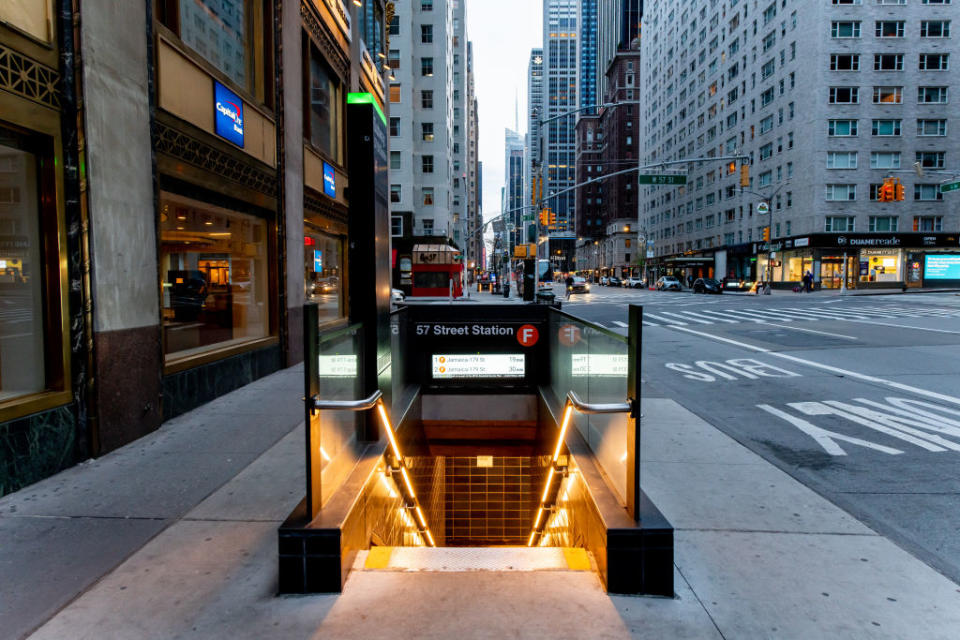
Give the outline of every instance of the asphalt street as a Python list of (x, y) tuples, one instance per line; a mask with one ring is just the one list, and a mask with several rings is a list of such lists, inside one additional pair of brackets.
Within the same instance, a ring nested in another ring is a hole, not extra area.
[(840, 296), (826, 292), (807, 294), (777, 291), (769, 296), (707, 296), (681, 292), (661, 292), (595, 288), (591, 293), (575, 296), (562, 307), (567, 312), (626, 334), (628, 304), (643, 304), (644, 393), (649, 397), (670, 397), (958, 583), (960, 579), (960, 296), (950, 293), (869, 296)]

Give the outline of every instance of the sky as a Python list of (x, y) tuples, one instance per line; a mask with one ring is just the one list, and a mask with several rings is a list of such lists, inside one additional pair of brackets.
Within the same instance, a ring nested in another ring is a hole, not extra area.
[(526, 133), (526, 74), (531, 49), (542, 46), (542, 0), (466, 0), (467, 20), (467, 36), (473, 43), (475, 90), (478, 103), (479, 158), (483, 165), (483, 217), (488, 219), (498, 214), (501, 208), (500, 191), (505, 182), (504, 141), (504, 128), (516, 129), (515, 123), (519, 112), (519, 133)]

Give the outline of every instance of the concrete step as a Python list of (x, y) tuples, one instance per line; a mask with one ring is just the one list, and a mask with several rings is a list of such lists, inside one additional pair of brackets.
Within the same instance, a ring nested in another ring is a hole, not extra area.
[(590, 555), (582, 548), (518, 547), (388, 547), (380, 546), (359, 553), (354, 565), (354, 570), (382, 570), (416, 572), (460, 572), (483, 571), (508, 572), (550, 571), (591, 571)]

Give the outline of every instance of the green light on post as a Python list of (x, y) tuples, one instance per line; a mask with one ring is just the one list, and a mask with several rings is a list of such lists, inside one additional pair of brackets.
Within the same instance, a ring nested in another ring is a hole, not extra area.
[(372, 104), (385, 126), (387, 125), (387, 120), (379, 105), (372, 94), (366, 92), (362, 93), (348, 93), (347, 98), (347, 104)]

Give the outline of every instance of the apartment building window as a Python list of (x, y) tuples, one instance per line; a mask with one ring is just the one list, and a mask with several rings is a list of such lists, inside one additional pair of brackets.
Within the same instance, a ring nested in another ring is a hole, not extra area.
[[(787, 191), (785, 195), (786, 195), (786, 207), (788, 208), (792, 207), (792, 192)], [(787, 226), (787, 235), (790, 235), (790, 224), (788, 221)]]
[(860, 21), (833, 21), (831, 24), (831, 37), (836, 38), (859, 38), (861, 31), (861, 25)]
[[(433, 0), (421, 0), (421, 11), (433, 11)], [(431, 223), (432, 225), (432, 220)]]
[(425, 206), (432, 206), (434, 203), (434, 187), (422, 187), (422, 204)]
[(425, 57), (421, 59), (421, 75), (427, 77), (433, 77), (433, 57)]
[(421, 109), (432, 109), (434, 105), (433, 98), (433, 90), (421, 90)]
[(388, 53), (388, 65), (391, 70), (396, 70), (400, 69), (400, 54), (399, 50), (394, 49), (390, 49)]
[(859, 87), (830, 87), (829, 92), (829, 104), (855, 104), (859, 103)]
[(390, 203), (400, 203), (402, 195), (402, 188), (400, 184), (390, 184)]
[(855, 229), (855, 217), (851, 216), (825, 216), (825, 232), (853, 232)]
[(944, 86), (942, 87), (918, 87), (918, 103), (925, 104), (944, 104), (948, 102), (948, 88)]
[(950, 20), (943, 21), (937, 20), (935, 21), (921, 21), (921, 28), (920, 33), (921, 37), (938, 38), (945, 38), (950, 36)]
[(943, 197), (938, 184), (916, 184), (914, 190), (914, 201), (942, 201)]
[(391, 216), (391, 237), (403, 237), (403, 220), (402, 216)]
[(425, 24), (421, 26), (421, 43), (425, 44), (429, 44), (433, 43), (433, 24)]
[(941, 136), (946, 136), (947, 130), (947, 121), (944, 119), (918, 119), (917, 124), (917, 135), (922, 137)]
[(312, 145), (339, 163), (343, 161), (341, 134), (343, 126), (342, 97), (342, 89), (338, 78), (328, 65), (317, 48), (309, 46), (309, 76), (308, 81), (309, 118), (307, 122), (309, 129), (309, 139)]
[(837, 5), (861, 5), (863, 0), (832, 0), (832, 4)]
[(872, 122), (872, 135), (880, 137), (901, 136), (901, 119), (874, 119)]
[(767, 78), (773, 75), (775, 71), (775, 60), (770, 58), (761, 68), (761, 79), (765, 80)]
[(875, 86), (873, 89), (873, 104), (898, 104), (902, 103), (902, 87), (886, 86)]
[(935, 54), (931, 53), (924, 53), (919, 55), (919, 70), (944, 71), (949, 69), (949, 53), (939, 53)]
[(759, 186), (761, 187), (770, 185), (772, 182), (772, 171), (767, 171), (759, 175)]
[(856, 200), (856, 184), (828, 184), (826, 187), (826, 201), (852, 201)]
[(898, 224), (899, 218), (895, 216), (869, 216), (868, 231), (873, 232), (894, 232), (898, 231)]
[(421, 159), (421, 169), (422, 173), (434, 173), (434, 159), (432, 155), (424, 155)]
[(389, 135), (392, 137), (399, 137), (400, 117), (391, 117), (389, 123)]
[(856, 151), (832, 151), (827, 153), (827, 169), (856, 169), (858, 164), (858, 155)]
[(870, 169), (897, 169), (901, 167), (900, 158), (900, 152), (871, 152), (870, 165)]
[(389, 88), (389, 101), (392, 103), (401, 103), (401, 86), (398, 84), (392, 84)]
[(858, 120), (853, 119), (828, 120), (828, 135), (832, 137), (856, 137), (858, 134)]
[(399, 16), (395, 15), (394, 16), (389, 25), (388, 28), (389, 35), (394, 36), (400, 36), (400, 31)]
[(397, 151), (390, 151), (390, 170), (397, 170), (401, 169), (401, 152)]
[(771, 142), (760, 147), (759, 154), (759, 158), (761, 161), (765, 160), (769, 158), (773, 155), (773, 145)]
[[(426, 122), (421, 124), (421, 130), (422, 140), (426, 142), (434, 142), (434, 126), (432, 122)], [(432, 155), (431, 160), (432, 162)]]
[(925, 168), (945, 168), (945, 152), (941, 151), (925, 151), (916, 153), (916, 162)]
[(860, 67), (860, 54), (831, 54), (830, 59), (830, 70), (837, 71), (858, 71)]
[(881, 71), (903, 71), (903, 54), (897, 53), (899, 54), (874, 54), (874, 70)]
[(760, 122), (760, 126), (759, 133), (762, 134), (772, 130), (774, 125), (774, 121), (773, 114), (764, 118)]
[(935, 231), (942, 231), (942, 216), (915, 216), (913, 219), (913, 227), (914, 231), (928, 232)]
[(905, 27), (904, 26), (904, 21), (875, 21), (875, 36), (879, 38), (900, 38), (904, 36)]
[(775, 96), (773, 87), (772, 87), (761, 93), (761, 107), (765, 106), (769, 104), (774, 100)]

